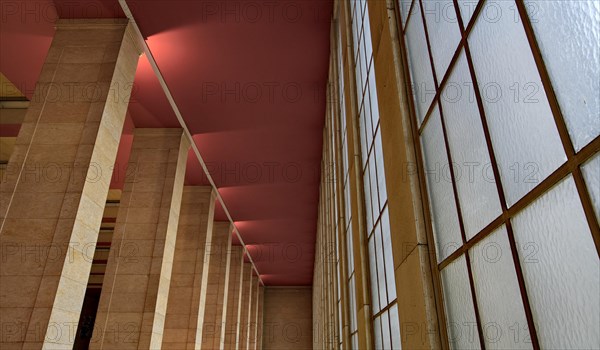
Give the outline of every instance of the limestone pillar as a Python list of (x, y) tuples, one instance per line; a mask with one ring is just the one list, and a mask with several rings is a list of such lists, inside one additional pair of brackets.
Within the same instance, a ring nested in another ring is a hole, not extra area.
[(205, 243), (212, 240), (215, 202), (215, 193), (211, 187), (186, 186), (183, 193), (171, 281), (162, 347), (162, 349), (195, 349), (196, 342), (198, 315), (200, 311), (200, 291), (206, 288), (208, 279), (202, 276), (205, 258)]
[(240, 330), (240, 309), (242, 294), (243, 271), (244, 266), (243, 259), (243, 247), (239, 246), (234, 246), (231, 248), (230, 261), (230, 267), (228, 289), (227, 313), (225, 326), (222, 331), (224, 340), (223, 349), (228, 349), (232, 350), (237, 349), (236, 339)]
[(186, 164), (190, 142), (181, 129), (135, 129), (130, 164), (135, 164), (135, 171), (126, 179), (116, 224), (95, 324), (94, 336), (90, 345), (90, 349), (157, 349), (161, 348), (173, 264)]
[(230, 265), (229, 263), (231, 251), (231, 235), (234, 227), (228, 222), (216, 222), (213, 229), (213, 234), (212, 243), (207, 253), (210, 254), (210, 260), (208, 274), (208, 283), (206, 291), (206, 300), (204, 310), (204, 320), (201, 347), (203, 349), (221, 349), (221, 336), (223, 328), (223, 324), (226, 317), (228, 296), (228, 288)]
[(263, 316), (264, 294), (264, 288), (263, 286), (259, 286), (258, 302), (257, 319), (257, 330), (256, 345), (255, 349), (258, 350), (262, 350), (262, 346), (263, 324)]
[(2, 331), (0, 349), (72, 348), (102, 217), (140, 51), (127, 20), (94, 20), (58, 20), (55, 34), (7, 168), (0, 185), (0, 324)]

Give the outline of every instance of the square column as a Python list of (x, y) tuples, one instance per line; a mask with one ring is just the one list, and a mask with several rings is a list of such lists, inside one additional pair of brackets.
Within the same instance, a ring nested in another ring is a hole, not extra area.
[(228, 222), (216, 222), (213, 229), (213, 237), (210, 249), (207, 253), (210, 257), (208, 277), (208, 284), (206, 290), (206, 300), (204, 310), (204, 320), (201, 344), (201, 349), (220, 349), (222, 340), (221, 335), (224, 328), (223, 324), (226, 317), (228, 296), (228, 289), (230, 265), (229, 263), (231, 251), (231, 234), (234, 227)]
[(244, 266), (243, 261), (243, 246), (231, 246), (230, 263), (229, 279), (228, 288), (228, 296), (226, 320), (225, 325), (222, 331), (222, 336), (224, 340), (222, 349), (237, 349), (237, 344), (236, 340), (238, 333), (240, 330), (240, 309), (242, 294), (243, 270)]
[(178, 226), (187, 158), (190, 142), (181, 129), (135, 129), (130, 163), (135, 165), (135, 172), (126, 179), (116, 224), (95, 324), (94, 336), (89, 349), (160, 349), (162, 341)]
[(250, 314), (250, 310), (252, 294), (252, 277), (253, 271), (251, 263), (244, 263), (243, 272), (243, 279), (241, 287), (242, 289), (242, 296), (240, 304), (240, 317), (238, 337), (236, 342), (238, 345), (237, 349), (242, 350), (248, 350), (248, 338), (249, 334), (248, 329)]
[(252, 276), (252, 282), (251, 287), (252, 291), (250, 303), (250, 311), (248, 325), (248, 341), (247, 350), (256, 350), (257, 328), (257, 323), (259, 292), (260, 282), (259, 284), (258, 276)]
[(205, 263), (205, 250), (206, 242), (212, 241), (215, 201), (216, 195), (211, 187), (191, 186), (184, 186), (173, 266), (162, 345), (162, 349), (195, 349), (198, 329), (198, 315), (201, 311), (200, 306), (200, 298), (201, 290), (206, 290), (208, 278), (203, 278), (203, 271)]
[(72, 348), (112, 174), (140, 51), (132, 29), (126, 20), (95, 20), (57, 20), (56, 31), (0, 187), (0, 324), (2, 328), (0, 349)]

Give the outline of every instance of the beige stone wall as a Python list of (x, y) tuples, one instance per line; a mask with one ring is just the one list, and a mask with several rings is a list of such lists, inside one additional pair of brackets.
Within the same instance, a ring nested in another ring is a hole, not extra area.
[[(265, 287), (264, 291), (262, 349), (267, 350), (304, 350), (313, 349), (312, 308), (312, 287)], [(315, 345), (314, 349), (322, 349)]]

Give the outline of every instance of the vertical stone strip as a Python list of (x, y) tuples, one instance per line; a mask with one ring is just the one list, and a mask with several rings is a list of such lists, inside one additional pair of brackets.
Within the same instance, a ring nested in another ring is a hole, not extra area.
[(257, 276), (253, 276), (251, 288), (252, 288), (252, 293), (250, 303), (250, 311), (248, 329), (248, 350), (256, 350), (257, 326), (258, 304), (259, 288), (260, 284)]
[(237, 349), (236, 340), (239, 330), (240, 330), (239, 325), (240, 309), (242, 294), (242, 290), (241, 286), (243, 281), (243, 270), (244, 266), (243, 261), (243, 247), (239, 246), (232, 246), (230, 257), (230, 268), (228, 290), (228, 298), (226, 320), (225, 326), (222, 331), (223, 344), (221, 349), (228, 349), (230, 350)]
[(90, 345), (90, 349), (160, 349), (162, 341), (178, 226), (187, 158), (190, 142), (181, 129), (135, 129), (130, 164), (135, 166), (135, 172), (126, 179), (101, 295), (95, 326), (95, 337)]
[(263, 313), (264, 309), (263, 307), (264, 305), (264, 286), (259, 286), (259, 297), (258, 301), (257, 322), (257, 332), (256, 349), (258, 350), (262, 350), (263, 327), (264, 321)]
[(195, 349), (200, 297), (200, 289), (206, 289), (206, 284), (202, 285), (202, 273), (204, 265), (205, 248), (207, 237), (212, 237), (215, 202), (216, 195), (211, 187), (187, 186), (184, 188), (175, 252), (167, 310), (163, 340), (162, 349)]
[(202, 349), (219, 349), (221, 341), (221, 331), (223, 327), (224, 314), (227, 310), (227, 299), (229, 276), (229, 266), (232, 226), (229, 222), (216, 222), (213, 229), (213, 237), (211, 246), (207, 253), (211, 255), (208, 276), (208, 283), (206, 291), (206, 303), (204, 309), (204, 317), (202, 345)]
[(252, 274), (253, 272), (251, 263), (244, 263), (242, 287), (242, 297), (240, 307), (240, 316), (239, 329), (237, 343), (237, 349), (242, 350), (248, 350), (248, 329), (250, 314), (250, 310), (252, 294)]
[(140, 51), (127, 20), (95, 20), (58, 20), (57, 30), (47, 56), (7, 168), (0, 185), (0, 325), (2, 329), (0, 349), (72, 348), (108, 191)]

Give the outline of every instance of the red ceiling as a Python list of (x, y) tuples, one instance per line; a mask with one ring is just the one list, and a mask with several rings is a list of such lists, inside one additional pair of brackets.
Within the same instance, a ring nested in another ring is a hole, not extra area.
[[(323, 126), (325, 111), (325, 92), (329, 54), (329, 36), (332, 0), (267, 1), (128, 0), (128, 4), (144, 36), (219, 191), (266, 285), (310, 285), (312, 281)], [(1, 35), (0, 70), (30, 98), (53, 35), (53, 23), (57, 17), (74, 18), (124, 17), (117, 0), (90, 1), (46, 0), (3, 4)], [(129, 113), (135, 127), (179, 127), (178, 122), (147, 59), (144, 55), (138, 66)], [(207, 185), (207, 180), (194, 154), (190, 152), (186, 182), (190, 185)], [(127, 127), (119, 153), (117, 168), (124, 168), (132, 140)], [(216, 214), (218, 220), (226, 220), (224, 210), (218, 206)], [(122, 179), (115, 175), (112, 186), (120, 187)]]

